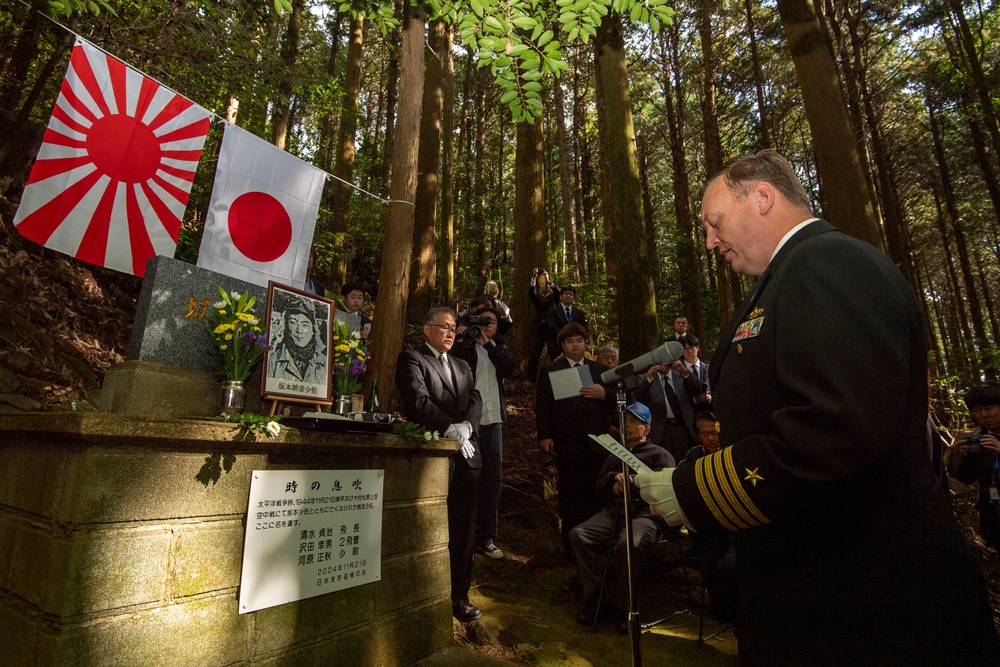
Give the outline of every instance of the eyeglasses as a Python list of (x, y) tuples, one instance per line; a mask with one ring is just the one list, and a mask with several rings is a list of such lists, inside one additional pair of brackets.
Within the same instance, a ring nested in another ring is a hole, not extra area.
[(431, 324), (427, 326), (429, 326), (438, 328), (442, 329), (444, 333), (449, 334), (454, 334), (457, 332), (457, 328), (451, 325), (437, 324)]

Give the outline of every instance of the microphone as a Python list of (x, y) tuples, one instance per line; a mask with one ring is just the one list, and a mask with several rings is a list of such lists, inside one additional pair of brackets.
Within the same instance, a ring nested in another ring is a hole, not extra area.
[(684, 349), (683, 344), (675, 340), (671, 340), (659, 347), (626, 363), (605, 371), (601, 376), (601, 382), (610, 383), (620, 378), (626, 377), (645, 370), (654, 365), (671, 363), (683, 355)]

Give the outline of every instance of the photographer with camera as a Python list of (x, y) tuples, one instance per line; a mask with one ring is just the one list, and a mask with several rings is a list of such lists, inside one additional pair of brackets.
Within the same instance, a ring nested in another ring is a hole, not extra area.
[(977, 506), (980, 513), (980, 530), (985, 543), (1000, 554), (1000, 438), (1000, 387), (992, 386), (971, 387), (965, 394), (964, 400), (973, 420), (981, 431), (955, 443), (954, 476), (967, 485), (978, 479), (979, 485), (979, 495)]
[(516, 365), (505, 345), (497, 340), (499, 327), (510, 324), (502, 319), (500, 310), (483, 299), (476, 298), (468, 315), (464, 314), (458, 320), (459, 338), (451, 354), (464, 361), (472, 368), (476, 389), (482, 397), (483, 406), (478, 434), (483, 463), (478, 489), (475, 544), (477, 549), (490, 559), (504, 559), (504, 552), (495, 545), (498, 503), (501, 490), (502, 452), (502, 426), (506, 418), (506, 406), (503, 380), (513, 374)]
[(492, 270), (498, 267), (498, 262), (494, 259), (490, 259), (485, 262), (478, 278), (475, 293), (476, 297), (487, 294), (488, 283), (492, 276)]
[(512, 319), (510, 313), (510, 307), (500, 299), (501, 289), (496, 280), (490, 280), (487, 285), (487, 295), (493, 300), (503, 319), (507, 320), (508, 322), (512, 323)]
[(544, 268), (534, 267), (528, 293), (535, 310), (530, 331), (530, 349), (527, 367), (528, 380), (533, 383), (537, 380), (538, 370), (538, 363), (548, 338), (548, 332), (546, 319), (548, 312), (557, 301), (559, 289), (551, 280), (548, 271)]

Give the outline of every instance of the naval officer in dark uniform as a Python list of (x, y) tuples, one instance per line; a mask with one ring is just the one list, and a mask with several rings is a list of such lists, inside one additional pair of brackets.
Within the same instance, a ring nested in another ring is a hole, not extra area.
[[(734, 269), (759, 278), (722, 337), (709, 369), (715, 409), (723, 425), (721, 450), (688, 466), (635, 476), (644, 499), (672, 525), (684, 524), (706, 536), (733, 534), (739, 571), (739, 650), (748, 665), (1000, 665), (997, 641), (982, 577), (957, 528), (943, 496), (935, 490), (935, 474), (926, 453), (927, 376), (926, 339), (920, 307), (910, 287), (891, 260), (870, 245), (838, 232), (831, 224), (812, 217), (809, 200), (788, 162), (772, 150), (737, 159), (708, 183), (701, 207), (707, 241)], [(855, 332), (866, 332), (861, 344)]]

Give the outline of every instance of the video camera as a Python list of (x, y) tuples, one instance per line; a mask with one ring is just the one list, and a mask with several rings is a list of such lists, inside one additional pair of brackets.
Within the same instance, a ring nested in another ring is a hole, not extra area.
[(481, 335), (481, 326), (488, 325), (492, 322), (491, 318), (484, 315), (475, 315), (464, 312), (459, 315), (457, 323), (458, 328), (466, 327), (464, 331), (459, 334), (460, 337), (472, 340), (478, 339)]

